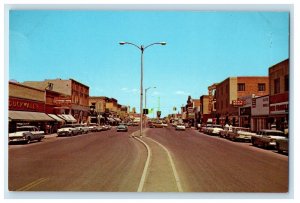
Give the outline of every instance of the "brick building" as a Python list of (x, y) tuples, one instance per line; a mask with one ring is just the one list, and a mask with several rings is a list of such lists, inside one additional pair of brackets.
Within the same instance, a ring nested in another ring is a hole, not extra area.
[(201, 123), (206, 123), (206, 122), (208, 118), (212, 118), (211, 111), (210, 101), (210, 96), (208, 95), (202, 95), (200, 98), (200, 109), (201, 119)]
[(45, 127), (48, 122), (52, 122), (56, 121), (45, 113), (46, 106), (45, 101), (46, 95), (45, 91), (27, 86), (19, 83), (13, 82), (9, 82), (9, 113), (8, 117), (9, 121), (9, 132), (15, 132), (17, 125), (22, 124), (26, 124), (38, 126), (41, 130), (45, 130)]
[(269, 110), (270, 118), (270, 122), (276, 124), (277, 129), (279, 129), (283, 130), (288, 125), (289, 117), (289, 63), (289, 59), (287, 59), (269, 68), (269, 75), (270, 97), (270, 105)]
[(246, 77), (230, 77), (226, 79), (217, 85), (216, 90), (216, 116), (217, 122), (221, 124), (230, 123), (233, 125), (239, 125), (238, 118), (238, 107), (244, 105), (244, 100), (240, 99), (249, 95), (256, 96), (263, 96), (269, 93), (269, 76), (248, 76)]
[(55, 103), (58, 107), (55, 107), (55, 113), (60, 115), (64, 115), (69, 114), (74, 116), (75, 120), (79, 123), (85, 123), (88, 121), (89, 111), (90, 110), (89, 105), (89, 87), (73, 79), (62, 80), (62, 79), (49, 79), (42, 81), (27, 81), (23, 82), (24, 85), (36, 88), (41, 90), (45, 90), (45, 88), (49, 87), (49, 84), (52, 84), (52, 91), (57, 92), (63, 94), (55, 99)]

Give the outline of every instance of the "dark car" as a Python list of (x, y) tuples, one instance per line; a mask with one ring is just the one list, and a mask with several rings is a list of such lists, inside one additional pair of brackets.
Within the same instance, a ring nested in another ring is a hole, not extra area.
[(120, 125), (118, 125), (117, 128), (117, 132), (122, 132), (120, 131), (124, 132), (127, 132), (128, 131), (128, 127), (126, 125), (122, 124)]

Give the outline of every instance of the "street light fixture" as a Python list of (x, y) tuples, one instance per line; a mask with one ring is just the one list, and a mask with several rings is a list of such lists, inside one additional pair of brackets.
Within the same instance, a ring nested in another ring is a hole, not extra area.
[(166, 42), (158, 42), (150, 44), (144, 47), (143, 45), (139, 46), (135, 44), (134, 43), (121, 41), (122, 42), (119, 42), (120, 45), (124, 45), (127, 44), (132, 45), (139, 49), (141, 52), (141, 74), (140, 91), (140, 137), (142, 137), (142, 131), (143, 109), (143, 56), (144, 50), (151, 46), (156, 45), (166, 45)]

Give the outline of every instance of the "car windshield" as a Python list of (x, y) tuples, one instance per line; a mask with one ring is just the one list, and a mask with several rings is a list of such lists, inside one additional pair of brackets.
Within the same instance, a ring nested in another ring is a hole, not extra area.
[(277, 132), (269, 131), (271, 132), (266, 132), (266, 135), (277, 136), (284, 136), (284, 133), (282, 132)]
[(34, 129), (30, 127), (19, 127), (21, 128), (17, 128), (17, 132), (24, 131), (31, 131)]

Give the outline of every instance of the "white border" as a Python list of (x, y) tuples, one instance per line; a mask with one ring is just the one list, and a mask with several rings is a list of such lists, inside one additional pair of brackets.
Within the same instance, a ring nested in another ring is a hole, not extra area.
[[(0, 33), (5, 35), (1, 39), (5, 49), (1, 49), (1, 61), (4, 61), (4, 75), (1, 74), (4, 85), (1, 83), (1, 89), (5, 93), (1, 103), (2, 109), (7, 109), (7, 102), (8, 60), (8, 9), (78, 9), (93, 10), (97, 9), (106, 10), (209, 10), (220, 11), (224, 10), (237, 11), (290, 11), (291, 32), (290, 61), (291, 67), (297, 67), (295, 64), (297, 60), (294, 56), (294, 49), (299, 43), (295, 37), (297, 32), (295, 28), (295, 36), (294, 34), (294, 20), (297, 14), (297, 8), (296, 1), (283, 0), (271, 1), (248, 1), (244, 4), (239, 1), (231, 1), (227, 2), (221, 1), (196, 1), (198, 0), (172, 1), (168, 0), (163, 2), (156, 0), (139, 2), (137, 1), (128, 1), (124, 2), (114, 0), (108, 1), (86, 0), (88, 1), (58, 0), (44, 0), (43, 2), (35, 0), (28, 1), (24, 0), (3, 0), (0, 18), (1, 22), (5, 22), (5, 26), (1, 26)], [(15, 198), (19, 199), (36, 198), (42, 198), (47, 199), (51, 198), (68, 199), (85, 199), (96, 198), (107, 199), (126, 198), (124, 199), (132, 198), (136, 199), (171, 198), (188, 199), (193, 198), (212, 199), (243, 199), (252, 198), (271, 199), (275, 198), (282, 202), (281, 198), (287, 198), (296, 199), (297, 192), (294, 192), (294, 179), (299, 180), (296, 173), (294, 177), (294, 170), (297, 171), (296, 166), (290, 164), (290, 190), (290, 194), (257, 194), (256, 198), (253, 194), (238, 193), (228, 193), (224, 194), (216, 193), (191, 193), (176, 195), (178, 194), (163, 194), (157, 193), (145, 194), (119, 193), (121, 194), (111, 193), (60, 193), (35, 193), (17, 194), (7, 193), (7, 141), (1, 146), (4, 146), (4, 159), (5, 163), (4, 172), (1, 173), (2, 180), (5, 180), (4, 188), (1, 188), (4, 193), (4, 198)], [(295, 105), (294, 99), (298, 99), (298, 95), (290, 94), (291, 102), (290, 109), (292, 121), (298, 109)], [(299, 78), (299, 75), (295, 76), (294, 74), (299, 72), (295, 69), (291, 68), (290, 75), (292, 84), (295, 78)], [(4, 120), (1, 124), (1, 129), (6, 129), (4, 133), (4, 138), (7, 132), (7, 125), (3, 122), (7, 120), (7, 113), (4, 113)], [(292, 125), (292, 131), (299, 132), (297, 126)], [(288, 159), (296, 161), (292, 153)], [(270, 3), (273, 4), (286, 4), (284, 5), (266, 5)], [(290, 91), (291, 93), (294, 89), (291, 84)], [(205, 5), (201, 5), (198, 3), (205, 3)], [(250, 4), (255, 2), (257, 5)], [(238, 5), (229, 5), (231, 4), (240, 4)], [(276, 200), (271, 201), (276, 203)]]

